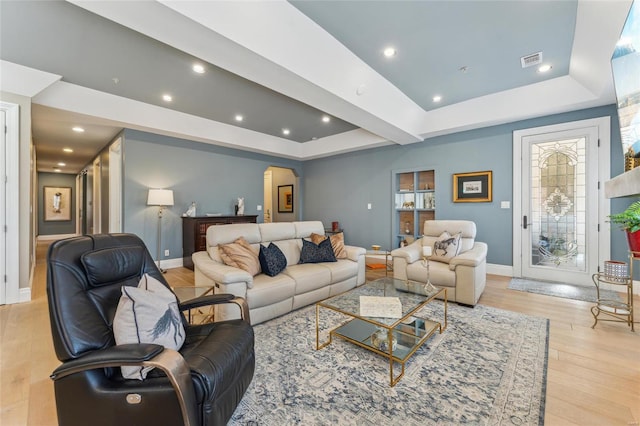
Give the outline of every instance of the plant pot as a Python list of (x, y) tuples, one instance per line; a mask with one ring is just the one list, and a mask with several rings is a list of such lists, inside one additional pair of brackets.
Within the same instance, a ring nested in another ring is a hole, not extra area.
[(631, 252), (635, 252), (634, 255), (635, 258), (640, 258), (640, 231), (630, 232), (626, 231), (629, 249)]
[(606, 279), (618, 283), (626, 283), (629, 277), (628, 274), (628, 267), (627, 263), (613, 260), (609, 260), (604, 262), (604, 272), (603, 274)]

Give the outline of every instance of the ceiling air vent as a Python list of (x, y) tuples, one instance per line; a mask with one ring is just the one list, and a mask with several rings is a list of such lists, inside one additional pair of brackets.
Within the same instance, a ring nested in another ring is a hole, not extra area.
[(537, 65), (542, 63), (542, 52), (539, 52), (521, 57), (521, 62), (522, 68), (525, 68)]

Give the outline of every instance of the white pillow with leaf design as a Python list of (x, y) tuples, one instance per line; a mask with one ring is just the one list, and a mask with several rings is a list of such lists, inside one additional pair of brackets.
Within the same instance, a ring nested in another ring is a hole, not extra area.
[[(185, 330), (181, 320), (181, 315), (176, 297), (165, 285), (146, 273), (141, 279), (137, 287), (125, 286), (121, 289), (122, 293), (113, 322), (113, 328), (116, 344), (145, 343), (155, 343), (170, 349), (179, 350), (184, 342), (185, 338)], [(121, 370), (124, 378), (143, 380), (153, 367), (122, 366)]]

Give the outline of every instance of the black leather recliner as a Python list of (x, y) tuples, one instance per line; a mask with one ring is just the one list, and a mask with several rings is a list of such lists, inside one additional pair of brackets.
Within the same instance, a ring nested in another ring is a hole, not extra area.
[[(206, 296), (179, 304), (181, 310), (222, 303), (236, 303), (243, 314), (243, 319), (191, 326), (182, 315), (187, 337), (179, 352), (153, 344), (115, 345), (112, 324), (123, 286), (136, 286), (146, 272), (169, 287), (138, 236), (127, 234), (112, 234), (75, 237), (54, 242), (48, 250), (47, 292), (53, 340), (57, 357), (63, 364), (52, 373), (59, 425), (223, 425), (227, 423), (252, 380), (255, 366), (254, 337), (245, 300), (231, 295)], [(156, 366), (143, 381), (123, 379), (119, 370), (121, 365)]]

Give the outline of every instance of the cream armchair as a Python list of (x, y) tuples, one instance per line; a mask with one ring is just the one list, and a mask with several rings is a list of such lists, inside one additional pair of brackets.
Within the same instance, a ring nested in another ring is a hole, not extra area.
[(406, 247), (393, 250), (391, 254), (393, 259), (394, 277), (398, 279), (422, 282), (427, 282), (427, 269), (423, 261), (422, 255), (424, 246), (430, 246), (434, 254), (442, 254), (441, 244), (435, 245), (440, 241), (440, 237), (445, 231), (453, 236), (461, 232), (459, 243), (458, 254), (449, 259), (449, 263), (433, 260), (429, 260), (429, 279), (434, 286), (447, 288), (447, 296), (448, 300), (471, 306), (476, 304), (485, 287), (486, 281), (486, 266), (487, 244), (475, 241), (476, 231), (476, 226), (474, 222), (461, 220), (427, 220), (424, 224), (424, 236)]

